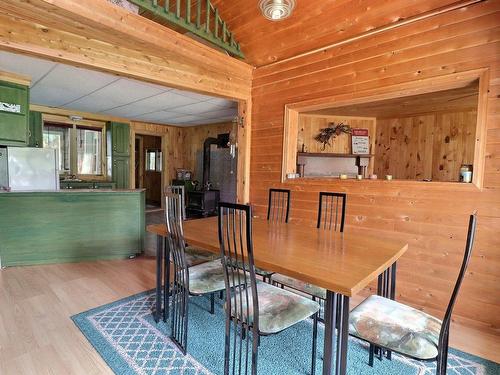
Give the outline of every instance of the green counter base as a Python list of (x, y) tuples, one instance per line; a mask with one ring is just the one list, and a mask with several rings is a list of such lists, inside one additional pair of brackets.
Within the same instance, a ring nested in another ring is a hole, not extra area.
[(13, 192), (0, 194), (0, 267), (113, 259), (125, 259), (143, 251), (145, 223), (145, 195), (143, 190), (91, 191), (65, 191), (53, 192)]

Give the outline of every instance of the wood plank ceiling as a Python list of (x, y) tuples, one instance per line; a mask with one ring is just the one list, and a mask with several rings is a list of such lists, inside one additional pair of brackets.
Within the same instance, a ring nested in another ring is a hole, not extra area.
[(324, 0), (320, 1), (298, 0), (296, 7), (291, 17), (283, 21), (273, 22), (266, 19), (261, 15), (257, 1), (239, 0), (212, 0), (213, 5), (219, 8), (220, 16), (226, 21), (240, 43), (247, 62), (255, 66), (262, 66), (350, 38), (368, 31), (412, 17), (457, 2), (456, 0), (337, 0)]

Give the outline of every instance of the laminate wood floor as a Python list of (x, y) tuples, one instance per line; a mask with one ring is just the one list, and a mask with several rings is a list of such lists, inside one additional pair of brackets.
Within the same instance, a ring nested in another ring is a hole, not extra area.
[[(0, 271), (0, 375), (43, 374), (112, 374), (112, 372), (69, 318), (78, 313), (154, 287), (155, 281), (155, 261), (151, 258), (140, 257), (132, 260), (107, 261), (8, 268)], [(451, 343), (454, 347), (500, 362), (500, 341), (498, 336), (481, 333), (470, 328), (454, 325), (451, 332)]]

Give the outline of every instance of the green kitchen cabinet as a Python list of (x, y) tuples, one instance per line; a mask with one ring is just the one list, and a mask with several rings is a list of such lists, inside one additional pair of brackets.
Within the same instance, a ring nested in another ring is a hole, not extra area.
[(129, 124), (123, 123), (114, 122), (110, 122), (109, 124), (111, 136), (111, 141), (112, 153), (116, 156), (130, 156), (130, 147), (129, 143), (130, 137), (130, 128)]
[(113, 181), (116, 185), (116, 189), (128, 189), (129, 187), (130, 161), (130, 157), (114, 157), (112, 163), (112, 171)]
[(94, 189), (106, 189), (111, 190), (116, 188), (116, 184), (113, 182), (95, 182), (94, 185)]
[(107, 150), (108, 172), (116, 186), (117, 189), (129, 189), (130, 160), (130, 151), (129, 147), (130, 139), (130, 124), (114, 122), (109, 122), (107, 125)]
[(94, 184), (93, 182), (79, 181), (61, 181), (60, 184), (60, 189), (94, 189)]
[(30, 111), (29, 114), (29, 135), (28, 146), (42, 148), (43, 146), (43, 130), (42, 132), (43, 126), (42, 113), (38, 112)]
[(28, 146), (29, 123), (28, 119), (29, 107), (29, 90), (28, 86), (2, 81), (0, 81), (0, 145), (11, 146)]

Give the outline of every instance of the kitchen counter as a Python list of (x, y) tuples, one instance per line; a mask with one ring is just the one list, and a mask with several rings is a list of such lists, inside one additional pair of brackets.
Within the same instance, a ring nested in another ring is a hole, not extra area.
[(20, 191), (6, 191), (0, 190), (0, 193), (15, 194), (37, 194), (70, 193), (68, 194), (77, 193), (137, 193), (144, 192), (146, 189), (62, 189), (58, 190), (54, 190)]
[(66, 190), (26, 192), (5, 192), (0, 194), (0, 267), (22, 265), (127, 258), (143, 251), (145, 220), (145, 193), (143, 189), (110, 190), (92, 189), (70, 189)]

